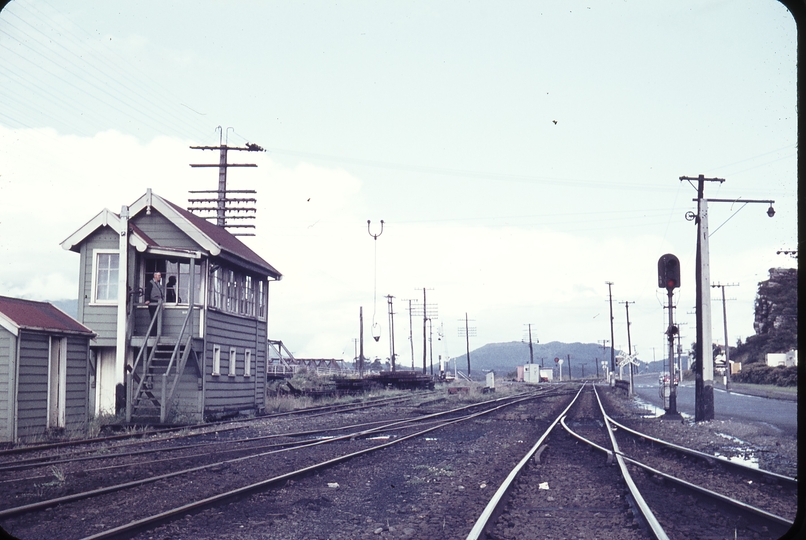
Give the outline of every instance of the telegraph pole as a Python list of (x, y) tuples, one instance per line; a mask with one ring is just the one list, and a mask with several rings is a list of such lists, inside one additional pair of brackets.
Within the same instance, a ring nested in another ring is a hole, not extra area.
[(466, 348), (467, 358), (468, 378), (470, 378), (470, 361), (469, 338), (471, 335), (475, 336), (476, 328), (474, 327), (469, 327), (469, 321), (467, 313), (465, 313), (464, 328), (459, 327), (459, 332), (460, 338), (463, 334), (466, 338)]
[(609, 289), (610, 322), (610, 329), (611, 337), (610, 341), (611, 345), (610, 373), (610, 383), (612, 387), (615, 383), (615, 359), (614, 348), (611, 344), (614, 344), (614, 330), (613, 326), (614, 322), (613, 312), (612, 289), (613, 282), (605, 281)]
[(363, 378), (364, 358), (364, 352), (363, 329), (363, 307), (361, 306), (359, 311), (360, 329), (359, 334), (360, 346), (360, 350), (358, 362), (359, 366), (359, 374), (361, 378)]
[[(628, 357), (632, 356), (631, 338), (630, 327), (629, 308), (629, 304), (634, 304), (635, 302), (626, 301), (621, 303), (625, 304), (626, 312), (627, 330), (628, 344)], [(634, 364), (630, 360), (629, 367), (630, 395), (632, 395), (633, 390), (634, 372)]]
[[(610, 341), (605, 339), (606, 340), (599, 340), (598, 342), (602, 344), (603, 352), (603, 362), (607, 363), (604, 359), (606, 358), (606, 348), (607, 350), (606, 344)], [(605, 368), (605, 375), (607, 379), (607, 371)]]
[(434, 373), (433, 354), (433, 348), (432, 344), (433, 338), (433, 328), (432, 319), (428, 317), (429, 339), (429, 359), (431, 376), (433, 377)]
[(527, 324), (528, 326), (529, 349), (530, 351), (530, 364), (534, 364), (533, 349), (533, 343), (531, 329), (531, 324)]
[(412, 300), (410, 299), (408, 300), (409, 308), (410, 330), (409, 336), (411, 351), (412, 371), (414, 371), (415, 367), (414, 345), (413, 340), (413, 325), (412, 304)]
[(725, 387), (726, 391), (730, 391), (731, 373), (731, 369), (729, 357), (729, 347), (726, 310), (725, 287), (738, 286), (738, 283), (726, 284), (717, 284), (719, 283), (711, 285), (712, 288), (721, 288), (722, 296), (723, 318), (723, 326), (724, 330), (726, 371), (725, 382)]
[(467, 314), (466, 312), (465, 323), (466, 344), (467, 360), (467, 373), (469, 379), (470, 377), (470, 362), (469, 339), (469, 330)]
[(626, 311), (627, 328), (628, 346), (628, 355), (632, 355), (631, 339), (630, 334), (630, 324), (631, 326), (629, 315), (629, 304), (634, 304), (634, 301), (626, 301), (621, 303), (625, 305)]
[[(434, 290), (430, 289), (422, 288), (423, 294), (423, 352), (423, 374), (427, 374), (427, 322), (429, 318), (438, 318), (437, 315), (436, 306), (433, 306), (429, 313), (429, 307), (427, 303), (427, 290)], [(413, 350), (413, 343), (412, 345), (412, 352)]]
[(387, 295), (388, 306), (390, 322), (390, 350), (391, 368), (392, 372), (396, 371), (395, 353), (394, 334), (394, 317), (393, 304), (392, 299), (395, 298), (391, 295)]
[[(697, 360), (695, 376), (695, 421), (705, 421), (714, 419), (713, 374), (713, 365), (711, 321), (710, 275), (708, 217), (708, 200), (704, 196), (705, 182), (717, 182), (722, 183), (726, 180), (719, 178), (708, 178), (701, 175), (697, 177), (680, 177), (680, 181), (697, 182), (697, 215), (690, 212), (686, 214), (686, 219), (695, 221), (697, 225), (696, 262), (696, 354)], [(771, 204), (767, 212), (769, 218), (774, 216), (773, 200), (723, 199), (709, 199), (713, 202), (729, 202), (758, 203)]]
[[(216, 194), (215, 198), (188, 199), (188, 203), (213, 205), (215, 206), (192, 206), (188, 208), (189, 211), (214, 212), (217, 226), (224, 228), (255, 229), (253, 224), (230, 224), (227, 220), (240, 219), (253, 219), (257, 208), (238, 206), (242, 204), (254, 204), (257, 200), (251, 197), (245, 198), (232, 198), (227, 195), (236, 193), (247, 194), (256, 194), (255, 190), (227, 190), (227, 170), (231, 167), (257, 167), (257, 164), (250, 164), (228, 163), (228, 150), (258, 152), (266, 151), (257, 144), (248, 143), (243, 147), (232, 147), (222, 142), (223, 136), (222, 128), (218, 125), (219, 137), (220, 141), (219, 146), (191, 146), (190, 149), (209, 150), (219, 150), (219, 164), (190, 164), (191, 167), (218, 167), (219, 171), (218, 190), (199, 190), (189, 191), (193, 194)], [(254, 233), (232, 233), (236, 236), (254, 236)], [(232, 212), (247, 214), (231, 216)]]

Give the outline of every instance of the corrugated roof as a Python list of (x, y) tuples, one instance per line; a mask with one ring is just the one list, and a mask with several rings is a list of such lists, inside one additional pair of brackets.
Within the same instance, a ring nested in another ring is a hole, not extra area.
[(282, 275), (273, 266), (264, 260), (236, 237), (223, 228), (213, 224), (206, 220), (197, 216), (166, 199), (162, 199), (167, 203), (204, 234), (219, 245), (221, 249), (254, 264), (264, 267), (272, 273), (274, 277), (278, 278)]
[(47, 302), (40, 302), (15, 298), (0, 296), (0, 313), (20, 329), (52, 331), (53, 332), (86, 334), (94, 337), (95, 333), (53, 305)]

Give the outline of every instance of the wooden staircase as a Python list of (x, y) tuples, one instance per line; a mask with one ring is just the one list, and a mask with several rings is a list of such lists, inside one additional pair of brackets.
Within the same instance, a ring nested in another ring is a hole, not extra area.
[(169, 420), (169, 406), (189, 357), (193, 352), (199, 377), (202, 372), (199, 359), (193, 350), (193, 346), (191, 317), (193, 310), (189, 309), (180, 331), (175, 335), (162, 337), (161, 315), (165, 305), (160, 304), (149, 326), (139, 351), (131, 367), (127, 367), (126, 380), (127, 393), (126, 422), (151, 423), (164, 423)]
[[(178, 365), (175, 361), (171, 366), (171, 360), (176, 344), (163, 338), (153, 347), (153, 352), (149, 349), (149, 355), (151, 359), (144, 374), (140, 371), (132, 373), (132, 380), (135, 386), (139, 388), (139, 392), (132, 396), (132, 421), (136, 423), (160, 423), (162, 411), (161, 394), (162, 396), (163, 375), (170, 377), (179, 375), (177, 371)], [(180, 345), (179, 350), (180, 354), (184, 353), (185, 345)]]

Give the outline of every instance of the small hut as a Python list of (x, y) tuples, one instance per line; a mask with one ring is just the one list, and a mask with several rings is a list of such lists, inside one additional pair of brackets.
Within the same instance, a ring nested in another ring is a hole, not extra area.
[(0, 442), (15, 443), (22, 439), (45, 435), (49, 430), (84, 429), (90, 416), (88, 400), (90, 384), (89, 343), (96, 336), (92, 331), (49, 303), (0, 296)]

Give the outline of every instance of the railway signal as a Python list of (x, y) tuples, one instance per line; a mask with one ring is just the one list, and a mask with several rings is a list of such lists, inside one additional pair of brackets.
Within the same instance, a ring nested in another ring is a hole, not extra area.
[(681, 287), (680, 286), (680, 265), (679, 260), (674, 254), (664, 254), (658, 261), (658, 287), (669, 290)]
[(669, 407), (666, 414), (677, 415), (676, 396), (676, 386), (673, 374), (675, 373), (674, 358), (674, 339), (678, 332), (678, 327), (674, 325), (673, 308), (673, 290), (680, 287), (680, 265), (678, 257), (672, 254), (663, 254), (658, 261), (658, 288), (666, 288), (668, 297), (669, 323), (666, 333), (668, 341), (668, 356), (669, 372), (673, 376), (670, 378)]

